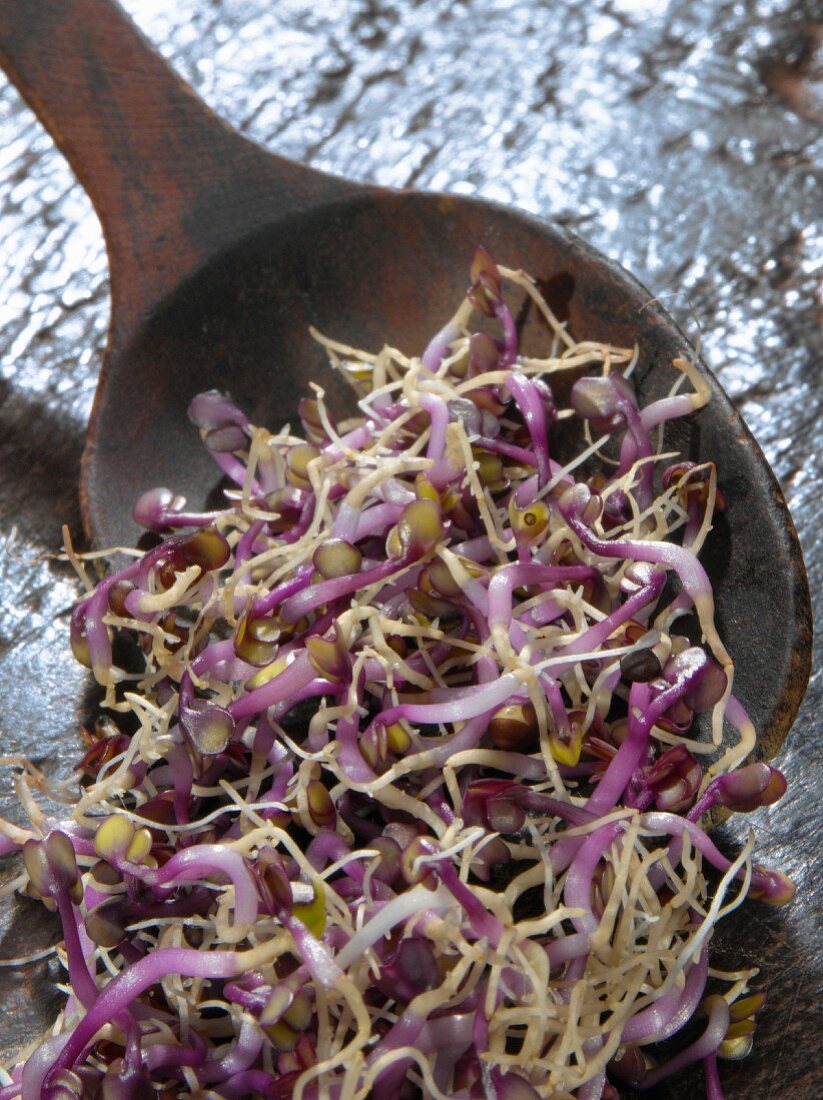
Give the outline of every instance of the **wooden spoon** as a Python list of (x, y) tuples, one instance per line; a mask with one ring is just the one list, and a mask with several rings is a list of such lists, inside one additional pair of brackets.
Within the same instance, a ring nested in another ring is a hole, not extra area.
[[(499, 262), (529, 270), (575, 335), (642, 349), (636, 380), (643, 403), (665, 394), (673, 381), (672, 358), (695, 355), (674, 322), (630, 275), (574, 236), (523, 213), (465, 197), (395, 191), (351, 183), (270, 154), (233, 130), (201, 103), (111, 0), (0, 0), (0, 62), (69, 161), (92, 200), (103, 226), (111, 271), (112, 314), (108, 345), (90, 423), (81, 479), (82, 506), (88, 532), (101, 547), (132, 543), (139, 533), (130, 512), (132, 502), (145, 488), (167, 484), (201, 506), (214, 470), (185, 414), (191, 396), (207, 388), (227, 389), (254, 421), (276, 426), (291, 418), (311, 379), (321, 381), (334, 404), (344, 399), (308, 331), (311, 324), (340, 340), (376, 350), (385, 342), (418, 353), (464, 295), (474, 246), (484, 244)], [(666, 442), (694, 460), (715, 459), (728, 508), (709, 542), (705, 561), (716, 587), (719, 626), (737, 663), (736, 688), (759, 729), (758, 756), (773, 756), (794, 718), (808, 680), (810, 659), (809, 593), (797, 537), (778, 485), (755, 441), (710, 372), (701, 364), (714, 393), (710, 409), (669, 431)], [(545, 346), (545, 331), (533, 312), (521, 314), (523, 346)]]

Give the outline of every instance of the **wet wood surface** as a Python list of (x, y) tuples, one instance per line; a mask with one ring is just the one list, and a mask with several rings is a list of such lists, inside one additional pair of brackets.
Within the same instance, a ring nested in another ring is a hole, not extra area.
[[(126, 5), (142, 27), (205, 99), (245, 133), (284, 154), (358, 181), (477, 194), (522, 207), (575, 229), (651, 287), (693, 336), (699, 326), (707, 359), (749, 423), (781, 480), (804, 546), (813, 595), (821, 592), (820, 416), (823, 381), (817, 289), (823, 241), (819, 223), (820, 121), (819, 32), (803, 4), (684, 2), (619, 3), (384, 3), (349, 0), (331, 4), (187, 1), (176, 6), (143, 0)], [(0, 753), (27, 756), (54, 775), (67, 775), (78, 749), (77, 720), (88, 704), (89, 686), (68, 652), (68, 613), (78, 589), (55, 557), (63, 522), (80, 538), (77, 486), (80, 453), (106, 334), (110, 292), (102, 236), (89, 202), (16, 92), (0, 86), (0, 663)], [(798, 883), (798, 898), (788, 909), (772, 910), (753, 902), (731, 916), (716, 937), (716, 959), (727, 967), (759, 965), (769, 998), (750, 1058), (721, 1068), (727, 1097), (800, 1098), (818, 1096), (823, 986), (821, 756), (814, 720), (822, 698), (818, 668), (795, 726), (778, 760), (789, 778), (789, 793), (779, 805), (723, 830), (723, 843), (732, 852), (751, 824), (757, 832), (757, 860), (786, 869)], [(4, 975), (3, 1059), (48, 1024), (60, 1002), (54, 960)], [(20, 902), (5, 906), (0, 957), (24, 954), (56, 938), (37, 906)], [(698, 1072), (658, 1095), (688, 1099), (701, 1090)], [(2, 776), (3, 813), (16, 814), (8, 767)], [(730, 623), (730, 629), (768, 635), (770, 622)], [(150, 398), (137, 391), (135, 409)]]

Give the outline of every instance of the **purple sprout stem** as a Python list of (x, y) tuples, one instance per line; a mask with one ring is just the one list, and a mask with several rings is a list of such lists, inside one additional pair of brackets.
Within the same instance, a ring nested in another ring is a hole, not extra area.
[(426, 455), (436, 463), (441, 462), (444, 456), (446, 441), (446, 431), (449, 421), (449, 410), (446, 402), (435, 394), (423, 391), (418, 397), (420, 406), (428, 413), (430, 420), (430, 432)]
[(231, 717), (236, 721), (241, 718), (250, 717), (263, 712), (273, 705), (289, 699), (315, 679), (316, 673), (308, 658), (308, 654), (304, 651), (298, 651), (295, 659), (279, 674), (266, 683), (237, 698), (228, 708)]
[(361, 783), (368, 783), (376, 780), (376, 774), (366, 761), (360, 751), (360, 718), (356, 712), (350, 716), (339, 718), (337, 722), (335, 737), (335, 742), (337, 746), (337, 761), (342, 771), (352, 782)]
[[(172, 806), (177, 824), (188, 824), (190, 819), (190, 808), (192, 788), (194, 777), (192, 758), (181, 743), (177, 743), (170, 746), (166, 754), (167, 761), (172, 770), (173, 795)], [(154, 783), (159, 782), (159, 777), (155, 776)], [(178, 727), (178, 734), (181, 732)]]
[(301, 567), (293, 578), (273, 588), (267, 595), (256, 600), (252, 604), (251, 613), (255, 618), (264, 616), (272, 612), (285, 600), (308, 586), (314, 573), (314, 566), (310, 564)]
[(453, 551), (457, 554), (477, 563), (482, 563), (487, 561), (493, 554), (492, 546), (487, 535), (478, 535), (452, 546)]
[[(593, 652), (600, 647), (617, 628), (632, 619), (645, 607), (657, 601), (665, 584), (666, 576), (663, 571), (654, 571), (648, 583), (632, 594), (614, 611), (605, 618), (587, 629), (568, 645), (556, 651), (555, 656), (569, 656), (586, 652)], [(552, 667), (553, 675), (558, 676), (569, 666), (560, 666)], [(604, 658), (608, 657), (608, 651), (604, 651)]]
[(681, 542), (685, 547), (692, 548), (702, 526), (703, 510), (695, 499), (689, 494), (686, 504), (687, 522), (683, 532)]
[[(245, 484), (247, 470), (246, 465), (230, 452), (220, 452), (212, 450), (207, 446), (208, 452), (220, 470), (231, 480), (241, 487)], [(253, 479), (251, 485), (251, 494), (258, 497), (262, 495), (262, 491), (257, 479)]]
[(473, 1046), (475, 1051), (488, 1050), (488, 1028), (483, 1012), (456, 1012), (430, 1020), (424, 1026), (417, 1044), (418, 1048), (425, 1053), (437, 1052), (433, 1074), (435, 1082), (443, 1093), (448, 1094), (449, 1082), (455, 1066), (461, 1056)]
[[(578, 1100), (601, 1100), (606, 1080), (606, 1070), (604, 1066), (588, 1081), (581, 1086), (577, 1094)], [(587, 1040), (583, 1044), (584, 1053), (591, 1056), (597, 1052), (602, 1046), (603, 1040), (599, 1037)]]
[(250, 558), (254, 556), (254, 545), (258, 537), (265, 528), (265, 521), (261, 520), (257, 520), (251, 524), (247, 530), (241, 537), (235, 549), (234, 558), (234, 564), (235, 572)]
[(296, 523), (286, 531), (281, 534), (280, 538), (282, 543), (286, 545), (297, 542), (305, 533), (309, 527), (314, 516), (314, 512), (316, 505), (316, 500), (313, 494), (307, 496), (303, 503), (299, 517)]
[(207, 1061), (199, 1069), (197, 1075), (201, 1083), (205, 1084), (223, 1081), (251, 1068), (260, 1054), (264, 1039), (263, 1033), (255, 1021), (243, 1019), (237, 1040), (232, 1050), (220, 1059)]
[(421, 356), (421, 363), (423, 367), (432, 373), (436, 372), (449, 350), (452, 343), (461, 336), (461, 328), (450, 321), (431, 338)]
[(593, 934), (597, 929), (600, 922), (593, 912), (591, 897), (593, 876), (598, 865), (614, 842), (624, 829), (624, 822), (618, 821), (600, 827), (586, 837), (574, 857), (567, 873), (564, 889), (564, 902), (570, 908), (584, 910), (583, 915), (569, 918), (577, 932)]
[(503, 341), (501, 349), (499, 367), (504, 368), (510, 367), (515, 363), (518, 349), (518, 335), (515, 321), (509, 308), (501, 299), (495, 303), (494, 311), (503, 328)]
[(567, 612), (567, 607), (557, 602), (549, 596), (527, 611), (517, 615), (517, 621), (533, 627), (540, 628), (556, 620)]
[(716, 1052), (711, 1052), (703, 1061), (706, 1085), (706, 1100), (724, 1100), (724, 1097), (719, 1076)]
[(75, 910), (65, 887), (59, 886), (55, 894), (55, 898), (63, 930), (70, 982), (73, 991), (83, 1008), (87, 1010), (94, 1004), (99, 994), (98, 988), (90, 972), (82, 949)]
[(595, 571), (589, 566), (549, 566), (534, 562), (532, 563), (515, 563), (501, 568), (496, 571), (489, 585), (488, 592), (488, 619), (489, 627), (504, 626), (511, 627), (514, 589), (523, 585), (542, 584), (554, 584), (566, 582), (584, 582), (595, 575)]
[(18, 842), (13, 840), (4, 833), (0, 833), (0, 857), (22, 850), (23, 842)]
[(280, 911), (278, 915), (281, 922), (291, 933), (304, 966), (314, 981), (326, 988), (331, 988), (342, 975), (342, 971), (327, 945), (315, 936), (296, 918), (286, 911)]
[[(404, 1047), (416, 1045), (426, 1022), (425, 1018), (418, 1015), (410, 1005), (405, 1010), (390, 1030), (376, 1045), (367, 1059), (367, 1065), (373, 1065), (384, 1053)], [(374, 1083), (372, 1091), (373, 1100), (396, 1100), (399, 1089), (405, 1079), (406, 1072), (411, 1063), (411, 1059), (400, 1059), (382, 1071)]]
[[(446, 797), (441, 787), (432, 791), (426, 799), (426, 802), (437, 815), (447, 824), (451, 824), (455, 819), (455, 815), (450, 803)], [(432, 781), (437, 773), (432, 770), (428, 770), (423, 777), (424, 782)]]
[(396, 523), (402, 514), (404, 505), (393, 503), (380, 503), (372, 506), (362, 511), (358, 510), (357, 526), (350, 541), (357, 543), (366, 538), (383, 535), (387, 529)]
[(599, 815), (605, 814), (615, 807), (641, 761), (647, 746), (650, 730), (671, 705), (681, 697), (688, 684), (688, 677), (684, 675), (674, 684), (654, 696), (648, 684), (632, 683), (629, 696), (628, 715), (628, 734), (607, 767), (596, 788), (587, 801), (586, 807), (589, 811)]
[[(641, 761), (648, 743), (649, 731), (662, 714), (681, 696), (688, 683), (688, 677), (684, 675), (675, 684), (664, 690), (652, 701), (652, 690), (648, 684), (633, 683), (630, 691), (629, 702), (628, 734), (602, 775), (595, 789), (586, 802), (585, 809), (596, 817), (603, 816), (615, 808)], [(586, 839), (579, 837), (561, 837), (553, 846), (550, 857), (553, 869), (557, 875), (569, 865)]]
[(43, 1080), (42, 1100), (49, 1100), (49, 1081), (58, 1075), (60, 1070), (72, 1068), (90, 1047), (99, 1031), (149, 988), (170, 974), (207, 979), (222, 979), (236, 976), (242, 967), (241, 957), (232, 951), (217, 951), (205, 952), (187, 948), (161, 948), (135, 961), (126, 969), (121, 971), (99, 994), (94, 1004), (69, 1034), (66, 1041)]
[(694, 411), (694, 404), (693, 395), (688, 393), (675, 395), (660, 399), (644, 407), (639, 413), (640, 425), (645, 432), (649, 432), (665, 421), (686, 416)]
[[(705, 832), (699, 825), (677, 814), (660, 811), (653, 811), (642, 815), (641, 822), (644, 827), (656, 832), (662, 832), (680, 839), (687, 831), (694, 846), (714, 868), (724, 874), (732, 866), (731, 861), (720, 852)], [(751, 874), (751, 889), (756, 890), (767, 896), (774, 891), (774, 882), (769, 873), (752, 867)], [(736, 877), (739, 881), (745, 877), (745, 870), (741, 868)]]
[[(337, 833), (326, 828), (316, 835), (311, 841), (305, 851), (306, 858), (313, 868), (320, 873), (327, 865), (352, 855), (352, 850)], [(365, 873), (361, 861), (354, 859), (345, 871), (361, 883)]]
[(258, 913), (258, 898), (254, 880), (247, 866), (243, 856), (222, 844), (198, 844), (179, 851), (156, 871), (143, 872), (142, 880), (155, 887), (175, 887), (183, 882), (203, 879), (212, 874), (219, 873), (229, 878), (235, 888), (234, 911), (236, 925), (251, 925), (256, 921)]
[(479, 435), (472, 438), (473, 443), (488, 451), (510, 459), (526, 467), (536, 467), (536, 456), (533, 452), (502, 439)]
[[(648, 432), (644, 429), (640, 415), (635, 404), (629, 398), (622, 398), (619, 403), (625, 417), (627, 428), (627, 433), (621, 446), (619, 475), (626, 473), (630, 466), (639, 459), (649, 459), (653, 453), (653, 446)], [(653, 488), (653, 464), (647, 460), (639, 467), (638, 504), (642, 512), (650, 506), (654, 497)]]
[[(160, 1070), (178, 1068), (185, 1066), (196, 1067), (202, 1065), (206, 1057), (206, 1044), (201, 1040), (197, 1048), (183, 1046), (171, 1043), (159, 1043), (148, 1045), (142, 1054), (143, 1065), (150, 1074)], [(195, 1042), (196, 1031), (192, 1030), (191, 1034), (192, 1042)]]
[(496, 948), (504, 934), (504, 926), (494, 915), (489, 912), (469, 886), (463, 883), (451, 862), (445, 859), (429, 864), (439, 880), (464, 910), (472, 931), (478, 939), (486, 938), (491, 948)]
[(512, 673), (507, 673), (491, 683), (475, 684), (460, 688), (432, 690), (429, 694), (435, 701), (423, 704), (400, 704), (382, 711), (375, 720), (386, 725), (403, 718), (413, 723), (434, 724), (462, 721), (485, 714), (489, 716), (510, 698), (519, 694), (521, 690), (520, 680)]
[(376, 426), (372, 420), (355, 428), (340, 438), (339, 442), (331, 442), (322, 449), (322, 455), (334, 463), (344, 458), (347, 450), (357, 451), (373, 442)]
[[(220, 1084), (214, 1091), (220, 1096), (230, 1100), (246, 1100), (250, 1097), (263, 1097), (271, 1095), (271, 1087), (276, 1084), (278, 1078), (260, 1069), (248, 1069), (234, 1075), (234, 1076)], [(304, 1096), (308, 1095), (304, 1090)]]
[(68, 1035), (64, 1033), (56, 1036), (50, 1036), (36, 1048), (22, 1066), (21, 1082), (22, 1086), (21, 1096), (23, 1100), (49, 1100), (49, 1094), (51, 1090), (46, 1091), (43, 1087), (48, 1077), (54, 1070), (54, 1059), (60, 1055), (69, 1039)]
[(590, 489), (579, 483), (560, 503), (561, 512), (569, 525), (589, 550), (607, 558), (642, 562), (673, 569), (696, 608), (713, 613), (714, 603), (710, 581), (703, 567), (691, 551), (674, 543), (652, 541), (640, 542), (629, 539), (602, 539), (596, 536), (589, 526), (580, 518), (591, 497)]
[(317, 608), (350, 595), (362, 588), (384, 580), (402, 571), (410, 562), (407, 557), (389, 559), (361, 572), (342, 577), (337, 577), (304, 587), (298, 592), (284, 600), (280, 612), (280, 618), (284, 623), (295, 624), (306, 615)]
[(702, 997), (706, 982), (708, 966), (708, 948), (704, 946), (693, 964), (688, 968), (683, 989), (674, 988), (640, 1011), (627, 1022), (622, 1031), (621, 1043), (645, 1043), (651, 1041), (662, 1041), (679, 1031), (692, 1017)]
[(551, 468), (548, 446), (548, 428), (545, 410), (536, 387), (528, 378), (513, 370), (506, 381), (506, 387), (512, 395), (519, 409), (531, 437), (537, 467), (539, 488), (543, 486), (550, 480)]
[(556, 817), (573, 827), (584, 826), (597, 821), (597, 815), (586, 809), (569, 802), (565, 802), (550, 796), (539, 794), (526, 787), (524, 793), (517, 798), (518, 804), (524, 808), (547, 816)]
[(208, 673), (210, 679), (219, 679), (223, 681), (238, 680), (250, 676), (257, 671), (256, 667), (238, 658), (236, 653), (234, 638), (210, 643), (191, 662), (191, 676), (202, 678)]
[(586, 932), (577, 932), (550, 942), (545, 949), (551, 970), (555, 971), (566, 963), (578, 958), (587, 958), (591, 950), (591, 934)]
[(730, 1022), (729, 1006), (722, 997), (716, 996), (708, 999), (709, 1020), (706, 1028), (701, 1036), (677, 1055), (666, 1062), (647, 1073), (637, 1087), (644, 1091), (653, 1087), (692, 1063), (714, 1055), (724, 1038)]
[[(447, 762), (450, 757), (457, 753), (477, 747), (488, 728), (488, 716), (484, 713), (477, 717), (466, 721), (459, 731), (444, 739), (440, 737), (434, 745), (423, 750), (431, 755), (431, 761), (434, 766), (441, 766)], [(412, 764), (415, 758), (411, 756), (409, 760)]]

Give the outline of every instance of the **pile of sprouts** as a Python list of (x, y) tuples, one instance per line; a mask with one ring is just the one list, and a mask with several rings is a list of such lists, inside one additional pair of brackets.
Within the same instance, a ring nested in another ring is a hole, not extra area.
[[(227, 396), (212, 391), (194, 398), (189, 414), (229, 486), (220, 510), (193, 513), (171, 489), (151, 489), (134, 506), (152, 545), (93, 584), (86, 559), (66, 548), (88, 590), (71, 619), (72, 648), (104, 690), (101, 717), (87, 737), (69, 815), (58, 821), (37, 804), (33, 768), (16, 779), (31, 826), (0, 825), (2, 852), (22, 851), (25, 871), (16, 884), (59, 914), (68, 999), (53, 1029), (4, 1073), (0, 1100), (291, 1097), (304, 1100), (614, 1100), (628, 1089), (648, 1090), (689, 1063), (703, 1061), (708, 1100), (721, 1098), (717, 1058), (746, 1055), (764, 994), (750, 988), (755, 970), (722, 975), (708, 968), (715, 923), (748, 896), (779, 905), (794, 893), (786, 876), (753, 864), (751, 841), (730, 861), (705, 832), (711, 813), (754, 810), (781, 797), (786, 781), (766, 763), (747, 763), (757, 735), (732, 689), (733, 665), (714, 625), (712, 589), (697, 556), (723, 503), (714, 465), (691, 463), (663, 450), (664, 424), (702, 408), (710, 395), (691, 361), (674, 361), (670, 395), (639, 408), (631, 380), (641, 350), (574, 340), (529, 279), (476, 250), (466, 299), (418, 358), (387, 347), (371, 355), (317, 336), (356, 392), (359, 416), (337, 424), (318, 386), (299, 403), (299, 423), (274, 433), (252, 424)], [(543, 358), (520, 355), (511, 299), (526, 300), (547, 337)], [(663, 1057), (657, 1045), (686, 1027), (686, 1037)], [(710, 734), (692, 725), (710, 711)]]

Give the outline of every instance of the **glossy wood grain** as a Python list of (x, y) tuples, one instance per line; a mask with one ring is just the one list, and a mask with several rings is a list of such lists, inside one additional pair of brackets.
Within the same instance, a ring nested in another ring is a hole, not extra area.
[[(184, 414), (192, 394), (212, 386), (228, 389), (253, 418), (274, 426), (290, 418), (310, 379), (320, 378), (338, 403), (345, 401), (308, 334), (310, 323), (343, 340), (374, 347), (385, 341), (419, 352), (465, 290), (471, 250), (480, 242), (508, 265), (521, 265), (540, 278), (575, 333), (620, 343), (638, 341), (643, 351), (638, 374), (643, 401), (662, 395), (671, 384), (670, 359), (692, 353), (684, 337), (647, 289), (572, 235), (523, 213), (465, 198), (386, 191), (326, 176), (264, 151), (228, 127), (198, 100), (115, 5), (103, 0), (0, 0), (0, 62), (56, 141), (94, 202), (105, 233), (111, 270), (112, 316), (108, 349), (84, 456), (82, 494), (86, 526), (98, 546), (131, 542), (138, 532), (129, 514), (133, 498), (148, 485), (168, 483), (201, 504), (212, 485), (212, 468)], [(809, 594), (797, 539), (780, 490), (753, 438), (710, 373), (714, 396), (710, 409), (674, 429), (669, 440), (691, 458), (717, 460), (729, 506), (708, 548), (706, 563), (717, 590), (719, 626), (739, 667), (736, 689), (758, 724), (758, 756), (772, 757), (791, 725), (808, 680), (811, 645)], [(527, 348), (545, 335), (533, 315), (523, 325)]]

